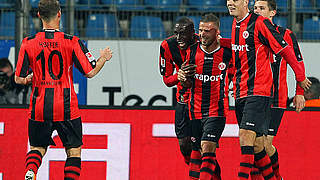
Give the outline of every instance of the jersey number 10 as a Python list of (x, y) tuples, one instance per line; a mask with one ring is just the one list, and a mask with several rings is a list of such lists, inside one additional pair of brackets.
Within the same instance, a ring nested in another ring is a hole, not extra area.
[[(57, 50), (53, 50), (50, 54), (48, 60), (48, 68), (50, 76), (53, 80), (59, 80), (61, 77), (63, 73), (63, 59), (61, 53)], [(42, 80), (45, 80), (45, 68), (46, 62), (44, 54), (44, 50), (42, 50), (37, 57), (36, 56), (37, 61), (41, 59), (42, 73)], [(57, 76), (53, 73), (53, 70), (52, 63), (54, 55), (57, 55), (59, 59), (59, 72)]]

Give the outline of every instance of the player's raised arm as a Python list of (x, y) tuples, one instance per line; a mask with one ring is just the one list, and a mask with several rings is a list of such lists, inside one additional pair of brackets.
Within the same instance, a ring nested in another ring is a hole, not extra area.
[(102, 50), (100, 50), (100, 56), (97, 61), (96, 64), (95, 68), (90, 71), (90, 72), (85, 75), (86, 77), (91, 78), (95, 76), (102, 68), (104, 66), (105, 62), (109, 61), (112, 57), (112, 52), (110, 48), (108, 47), (107, 47)]

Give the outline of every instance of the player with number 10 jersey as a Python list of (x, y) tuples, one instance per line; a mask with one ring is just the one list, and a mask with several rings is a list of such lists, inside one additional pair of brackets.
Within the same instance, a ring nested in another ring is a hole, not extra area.
[(40, 121), (48, 120), (51, 121), (61, 121), (75, 119), (80, 117), (77, 97), (73, 85), (73, 80), (72, 69), (74, 64), (80, 72), (86, 75), (95, 67), (95, 59), (78, 37), (72, 36), (56, 30), (47, 29), (38, 33), (34, 36), (25, 38), (22, 43), (19, 55), (16, 71), (16, 75), (20, 77), (25, 77), (29, 72), (29, 66), (33, 71), (33, 88), (30, 103), (28, 118), (33, 120)]

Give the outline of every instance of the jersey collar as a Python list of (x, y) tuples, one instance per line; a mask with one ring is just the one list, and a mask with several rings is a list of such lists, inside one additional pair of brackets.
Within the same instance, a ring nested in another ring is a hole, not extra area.
[(250, 12), (248, 10), (248, 12), (243, 19), (239, 20), (241, 21), (236, 21), (237, 23), (241, 23), (243, 21), (249, 16)]

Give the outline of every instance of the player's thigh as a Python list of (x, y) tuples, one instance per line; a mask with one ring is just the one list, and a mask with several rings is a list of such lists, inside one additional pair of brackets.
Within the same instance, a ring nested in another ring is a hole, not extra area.
[(239, 126), (241, 124), (243, 115), (243, 112), (245, 104), (245, 98), (240, 98), (242, 99), (237, 99), (235, 102), (235, 110), (236, 118)]
[(203, 129), (202, 138), (201, 136), (201, 141), (207, 141), (214, 142), (218, 143), (223, 131), (225, 127), (226, 122), (226, 118), (224, 117), (210, 117), (202, 119)]
[(240, 129), (252, 130), (252, 131), (256, 132), (257, 136), (257, 137), (268, 134), (267, 133), (268, 125), (269, 125), (270, 111), (270, 99), (269, 97), (259, 96), (253, 96), (249, 97), (246, 97), (245, 105), (244, 106), (242, 120), (240, 124)]
[(281, 123), (282, 118), (285, 110), (280, 108), (271, 108), (271, 115), (268, 131), (268, 135), (275, 136), (277, 135), (278, 130)]
[(188, 110), (188, 108), (187, 104), (185, 104), (177, 103), (176, 107), (175, 108), (175, 132), (178, 139), (181, 139), (185, 137), (191, 136), (191, 128)]
[(28, 128), (29, 141), (31, 146), (36, 147), (46, 147), (50, 145), (54, 145), (54, 143), (51, 137), (53, 130), (53, 125), (51, 121), (46, 121), (42, 122), (29, 119)]
[(54, 127), (57, 131), (60, 138), (62, 142), (64, 147), (69, 148), (77, 148), (81, 146), (83, 144), (82, 139), (82, 123), (81, 118), (79, 118), (72, 120), (68, 120), (56, 122), (54, 123)]

